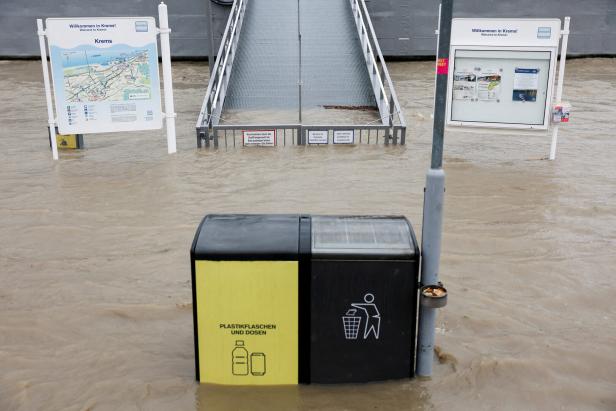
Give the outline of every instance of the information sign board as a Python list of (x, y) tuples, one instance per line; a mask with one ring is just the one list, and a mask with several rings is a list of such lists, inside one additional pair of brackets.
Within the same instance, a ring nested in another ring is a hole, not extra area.
[(150, 17), (125, 18), (50, 18), (45, 21), (51, 62), (58, 129), (61, 134), (93, 133), (158, 129), (162, 127), (160, 89), (158, 67), (157, 30), (154, 18)]
[(449, 77), (447, 107), (447, 126), (455, 126), (530, 129), (546, 130), (549, 126), (551, 106), (560, 33), (560, 19), (453, 19), (452, 26), (450, 57), (454, 63), (449, 65)]

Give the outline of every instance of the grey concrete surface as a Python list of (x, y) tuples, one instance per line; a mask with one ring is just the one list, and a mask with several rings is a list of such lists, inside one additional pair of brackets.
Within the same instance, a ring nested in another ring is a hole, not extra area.
[[(570, 55), (616, 54), (616, 0), (610, 0), (513, 0), (509, 1), (489, 0), (457, 0), (455, 4), (454, 17), (521, 17), (546, 18), (572, 16), (572, 33), (569, 44)], [(96, 0), (2, 0), (0, 6), (0, 25), (2, 32), (0, 39), (0, 57), (35, 57), (39, 55), (36, 33), (36, 18), (59, 17), (157, 15), (157, 0), (133, 0), (129, 1), (113, 0), (102, 1)], [(402, 57), (434, 55), (435, 43), (434, 31), (437, 18), (438, 0), (366, 0), (384, 55)], [(176, 57), (188, 57), (207, 58), (208, 31), (204, 0), (169, 0), (172, 54)], [(228, 8), (213, 5), (215, 39), (218, 44), (225, 25)]]

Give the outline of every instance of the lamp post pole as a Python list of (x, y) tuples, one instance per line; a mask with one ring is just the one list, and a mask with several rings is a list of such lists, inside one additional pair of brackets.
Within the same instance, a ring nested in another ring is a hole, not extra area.
[[(421, 282), (422, 286), (438, 284), (442, 234), (443, 209), (445, 186), (445, 174), (442, 168), (446, 104), (447, 83), (449, 67), (449, 56), (453, 0), (442, 0), (440, 16), (437, 58), (434, 110), (433, 140), (431, 166), (427, 173), (424, 197), (424, 209), (422, 231), (422, 255)], [(432, 371), (435, 334), (435, 325), (437, 309), (420, 305), (419, 330), (417, 348), (417, 355), (416, 374), (420, 376), (432, 376)]]

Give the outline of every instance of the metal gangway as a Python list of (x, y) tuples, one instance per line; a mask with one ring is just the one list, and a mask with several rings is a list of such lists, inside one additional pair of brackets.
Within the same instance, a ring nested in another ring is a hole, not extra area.
[[(276, 130), (278, 137), (276, 145), (306, 145), (311, 130), (326, 131), (330, 142), (336, 130), (353, 130), (356, 144), (405, 144), (406, 124), (364, 0), (235, 0), (232, 6), (196, 126), (198, 146), (236, 145), (236, 134), (241, 134), (243, 130)], [(375, 111), (374, 120), (360, 124), (325, 124), (306, 121), (305, 114), (316, 107)], [(297, 120), (278, 124), (237, 123), (226, 118), (228, 113), (242, 111), (270, 110), (293, 110)]]

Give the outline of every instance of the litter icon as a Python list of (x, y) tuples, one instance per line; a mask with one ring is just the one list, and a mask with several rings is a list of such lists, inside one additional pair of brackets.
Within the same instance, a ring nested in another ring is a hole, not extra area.
[(367, 339), (372, 333), (375, 339), (379, 339), (380, 327), (380, 313), (374, 302), (375, 296), (370, 293), (365, 294), (363, 303), (352, 303), (351, 306), (355, 308), (350, 308), (342, 318), (344, 330), (345, 339), (349, 340), (354, 339), (358, 339), (360, 327), (362, 323), (362, 318), (365, 318), (364, 325), (363, 339)]
[(342, 317), (345, 337), (347, 339), (357, 339), (361, 322), (362, 316), (356, 315), (357, 309), (349, 309), (346, 313), (346, 315)]

